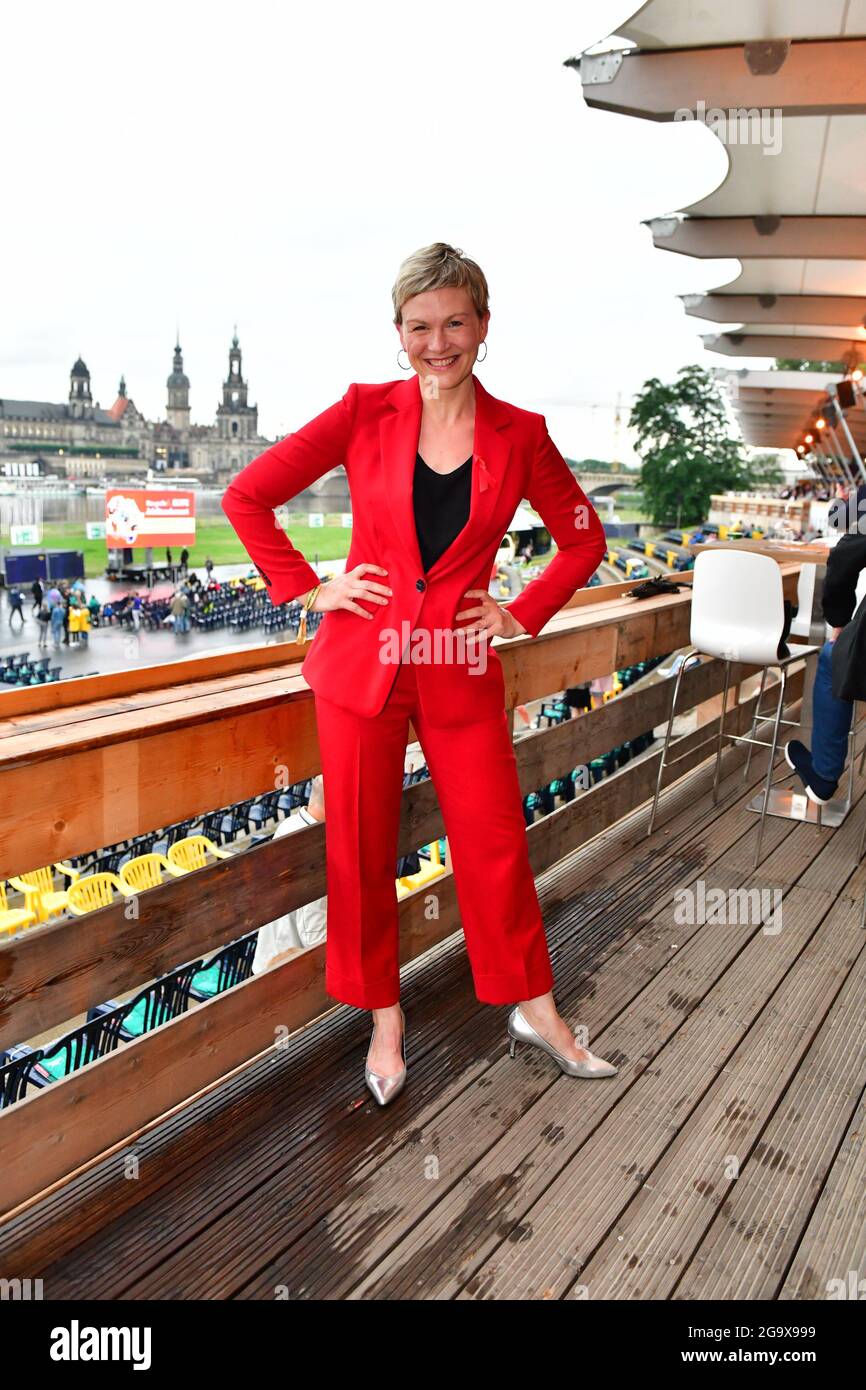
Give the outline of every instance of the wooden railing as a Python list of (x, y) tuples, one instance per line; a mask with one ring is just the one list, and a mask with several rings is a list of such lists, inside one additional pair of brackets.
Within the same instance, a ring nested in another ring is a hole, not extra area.
[[(312, 695), (297, 670), (304, 649), (280, 643), (0, 696), (0, 877), (14, 874), (162, 827), (311, 776), (320, 768)], [(91, 1007), (208, 953), (326, 892), (323, 825), (278, 838), (137, 896), (134, 916), (123, 900), (81, 918), (61, 919), (0, 942), (0, 1049), (64, 1025)], [(10, 1210), (109, 1149), (336, 1004), (324, 991), (324, 945), (245, 982), (1, 1112), (2, 1208)], [(689, 640), (690, 590), (638, 602), (623, 584), (582, 592), (536, 637), (495, 644), (503, 663), (508, 705), (515, 706), (684, 646)], [(514, 746), (524, 795), (666, 721), (673, 683), (660, 678), (580, 718), (520, 737)], [(655, 787), (658, 748), (528, 828), (529, 855), (536, 875), (648, 799)], [(400, 953), (403, 964), (453, 933), (461, 925), (451, 872), (400, 902)], [(404, 791), (397, 854), (408, 854), (446, 831), (430, 780)], [(684, 675), (679, 707), (717, 715), (725, 668), (709, 661)], [(726, 728), (743, 733), (751, 720), (755, 698), (736, 703), (740, 682), (752, 670), (736, 666)], [(700, 727), (677, 743), (677, 777), (707, 757)], [(786, 596), (796, 595), (798, 565), (781, 566)], [(438, 896), (438, 916), (431, 921), (424, 902), (432, 889)], [(792, 702), (802, 693), (802, 668), (788, 683)]]

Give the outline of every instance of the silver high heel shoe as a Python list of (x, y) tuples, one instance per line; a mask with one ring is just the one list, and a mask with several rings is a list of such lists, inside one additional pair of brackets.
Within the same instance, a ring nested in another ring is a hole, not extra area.
[[(401, 1040), (401, 1045), (404, 1064), (402, 1070), (394, 1076), (382, 1076), (372, 1071), (369, 1066), (365, 1066), (365, 1081), (378, 1103), (383, 1106), (396, 1098), (403, 1088), (407, 1076), (405, 1033), (406, 1027), (405, 1014), (401, 1005), (401, 1014), (403, 1022), (403, 1034)], [(375, 1034), (375, 1023), (371, 1040)]]
[(536, 1031), (521, 1012), (519, 1006), (515, 1006), (507, 1019), (507, 1030), (510, 1037), (509, 1056), (514, 1057), (518, 1041), (527, 1043), (544, 1051), (555, 1060), (563, 1072), (571, 1076), (585, 1078), (608, 1077), (616, 1075), (618, 1071), (616, 1067), (588, 1051), (590, 1060), (576, 1061), (564, 1056)]

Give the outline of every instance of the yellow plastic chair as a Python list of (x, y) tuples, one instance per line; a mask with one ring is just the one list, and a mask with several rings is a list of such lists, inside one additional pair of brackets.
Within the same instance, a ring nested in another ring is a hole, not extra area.
[(173, 865), (164, 855), (153, 852), (135, 858), (122, 865), (119, 871), (119, 877), (124, 887), (132, 892), (139, 892), (161, 885), (163, 870), (171, 876), (182, 876), (184, 870)]
[(117, 875), (109, 872), (100, 872), (82, 877), (70, 885), (67, 895), (68, 900), (67, 905), (69, 912), (75, 915), (84, 915), (97, 909), (109, 905), (113, 902), (115, 890), (126, 896), (130, 896)]
[(397, 896), (398, 900), (435, 879), (443, 875), (446, 871), (441, 861), (441, 852), (438, 838), (429, 846), (425, 847), (431, 850), (431, 859), (429, 865), (413, 875), (407, 875), (397, 880)]
[(33, 870), (16, 877), (11, 877), (7, 880), (15, 889), (25, 895), (26, 908), (35, 910), (39, 921), (44, 922), (51, 916), (64, 912), (67, 906), (67, 890), (57, 890), (54, 885), (54, 870), (69, 877), (72, 883), (76, 882), (80, 876), (79, 871), (62, 862), (56, 862), (53, 866)]
[(31, 925), (37, 921), (37, 914), (35, 908), (28, 906), (21, 908), (10, 908), (8, 902), (4, 880), (0, 879), (0, 935), (11, 934), (20, 929)]
[(192, 835), (176, 842), (168, 848), (167, 857), (172, 866), (184, 873), (206, 867), (208, 854), (220, 859), (225, 859), (233, 857), (231, 853), (220, 848), (204, 835)]

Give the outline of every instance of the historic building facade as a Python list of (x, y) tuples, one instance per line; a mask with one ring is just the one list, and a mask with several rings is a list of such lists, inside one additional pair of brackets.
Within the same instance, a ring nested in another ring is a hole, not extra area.
[(221, 484), (275, 441), (259, 436), (257, 406), (248, 402), (248, 384), (243, 378), (241, 350), (236, 331), (229, 350), (228, 373), (222, 385), (222, 396), (212, 425), (191, 424), (190, 381), (185, 373), (180, 343), (175, 346), (172, 370), (166, 381), (167, 397), (165, 420), (147, 421), (128, 394), (125, 379), (121, 377), (116, 400), (107, 411), (93, 401), (90, 373), (80, 356), (70, 371), (68, 399), (65, 403), (0, 399), (0, 478), (12, 480), (52, 476), (98, 480), (105, 478), (119, 481), (137, 477), (144, 483), (149, 470), (168, 479), (200, 478), (202, 482)]

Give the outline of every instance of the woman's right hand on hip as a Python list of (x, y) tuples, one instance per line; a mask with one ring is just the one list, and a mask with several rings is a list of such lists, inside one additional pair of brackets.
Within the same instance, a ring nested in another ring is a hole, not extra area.
[(377, 565), (362, 563), (353, 569), (322, 584), (312, 606), (312, 611), (321, 612), (338, 609), (346, 609), (371, 620), (374, 615), (359, 605), (358, 598), (385, 605), (393, 592), (389, 587), (363, 576), (370, 574), (387, 575), (388, 571)]

